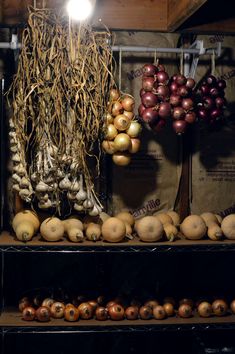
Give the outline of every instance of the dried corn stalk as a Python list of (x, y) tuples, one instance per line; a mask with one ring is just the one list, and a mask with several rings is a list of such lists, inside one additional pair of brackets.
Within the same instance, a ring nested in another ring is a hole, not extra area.
[(14, 188), (23, 200), (30, 202), (37, 198), (39, 208), (45, 208), (56, 207), (59, 211), (61, 200), (66, 196), (74, 208), (79, 211), (88, 210), (91, 215), (95, 215), (101, 211), (101, 205), (94, 190), (94, 183), (89, 166), (89, 160), (95, 159), (97, 173), (99, 173), (99, 150), (95, 155), (94, 150), (99, 144), (99, 137), (102, 130), (104, 113), (107, 105), (108, 94), (113, 83), (112, 74), (112, 54), (110, 44), (110, 35), (107, 31), (101, 32), (94, 31), (88, 24), (75, 25), (70, 23), (67, 17), (63, 17), (48, 9), (36, 10), (31, 7), (27, 28), (23, 31), (22, 46), (18, 68), (11, 90), (13, 101), (13, 116), (10, 122), (10, 146), (12, 151)]

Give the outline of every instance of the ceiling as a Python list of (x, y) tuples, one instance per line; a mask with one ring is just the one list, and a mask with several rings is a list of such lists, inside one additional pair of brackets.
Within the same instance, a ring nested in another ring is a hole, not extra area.
[[(93, 18), (94, 23), (99, 27), (100, 19), (109, 29), (138, 30), (143, 30), (165, 32), (174, 32), (178, 31), (187, 32), (222, 32), (235, 33), (235, 8), (232, 3), (233, 1), (225, 3), (227, 5), (222, 7), (221, 1), (217, 0), (96, 0), (96, 6)], [(15, 26), (24, 23), (27, 19), (27, 6), (36, 4), (38, 8), (45, 7), (59, 8), (64, 7), (66, 2), (63, 0), (1, 0), (0, 9), (0, 24), (3, 26)]]

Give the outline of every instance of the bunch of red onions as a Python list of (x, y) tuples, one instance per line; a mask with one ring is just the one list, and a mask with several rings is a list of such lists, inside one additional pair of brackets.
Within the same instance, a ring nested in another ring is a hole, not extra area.
[(169, 80), (169, 76), (165, 69), (163, 65), (145, 64), (143, 68), (142, 87), (140, 92), (141, 102), (138, 112), (143, 121), (148, 124), (153, 130), (157, 132), (161, 130), (166, 124), (166, 120), (171, 114), (171, 107), (169, 102), (169, 89), (168, 84)]
[(141, 103), (139, 107), (139, 115), (154, 131), (159, 132), (166, 124), (167, 119), (171, 117), (173, 121), (172, 125), (174, 130), (177, 134), (181, 134), (185, 132), (187, 125), (195, 122), (196, 118), (196, 114), (194, 111), (194, 93), (193, 89), (195, 85), (194, 79), (186, 77), (180, 74), (175, 75), (170, 79), (163, 65), (156, 66), (152, 64), (146, 64), (143, 68), (142, 88), (140, 92), (141, 99)]
[(224, 90), (226, 87), (226, 82), (222, 79), (218, 79), (212, 75), (208, 75), (202, 83), (199, 88), (198, 100), (197, 109), (197, 115), (199, 120), (212, 128), (217, 126), (222, 123), (223, 119), (223, 111), (226, 105), (225, 93)]

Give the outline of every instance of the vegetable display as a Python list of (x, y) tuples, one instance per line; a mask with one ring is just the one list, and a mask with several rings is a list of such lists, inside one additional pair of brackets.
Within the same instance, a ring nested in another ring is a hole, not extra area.
[[(22, 47), (19, 59), (18, 69), (11, 88), (13, 114), (10, 120), (10, 130), (9, 134), (11, 157), (13, 164), (13, 188), (25, 202), (32, 202), (37, 201), (37, 206), (41, 209), (52, 209), (60, 212), (62, 200), (66, 200), (72, 208), (78, 211), (88, 212), (92, 215), (97, 215), (101, 212), (102, 206), (96, 194), (94, 184), (94, 177), (99, 174), (99, 139), (103, 127), (108, 95), (113, 84), (112, 74), (112, 53), (110, 43), (110, 34), (106, 31), (95, 31), (87, 23), (77, 24), (70, 22), (67, 16), (63, 16), (49, 9), (30, 9), (28, 24), (22, 35)], [(91, 168), (91, 161), (94, 167)]]

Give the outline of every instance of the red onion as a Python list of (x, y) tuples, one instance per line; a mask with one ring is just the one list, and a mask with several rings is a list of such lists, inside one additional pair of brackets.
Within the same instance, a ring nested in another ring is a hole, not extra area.
[(162, 100), (163, 100), (169, 96), (169, 90), (168, 86), (164, 85), (161, 85), (157, 87), (155, 91), (158, 97)]
[(171, 114), (171, 107), (170, 103), (166, 102), (162, 102), (159, 107), (159, 109), (158, 113), (160, 118), (166, 118), (170, 116)]
[(199, 118), (206, 121), (207, 119), (208, 121), (209, 116), (209, 112), (206, 108), (202, 107), (201, 106), (198, 110), (197, 114)]
[(177, 83), (176, 82), (172, 82), (170, 85), (170, 90), (172, 93), (176, 93), (179, 87)]
[(187, 80), (185, 86), (188, 88), (193, 89), (193, 88), (195, 85), (195, 80), (192, 78), (187, 78)]
[(178, 85), (185, 85), (187, 80), (185, 76), (180, 74), (176, 75), (176, 76), (175, 80)]
[(162, 131), (166, 124), (166, 120), (165, 119), (161, 119), (157, 121), (152, 123), (153, 124), (150, 124), (151, 129), (155, 132), (160, 133), (158, 132)]
[(225, 98), (218, 96), (220, 97), (216, 97), (215, 102), (215, 104), (217, 108), (221, 108), (225, 106), (226, 105), (226, 101)]
[(145, 64), (143, 67), (143, 75), (147, 77), (149, 77), (153, 76), (157, 73), (158, 69), (155, 65), (151, 64)]
[(158, 64), (158, 68), (157, 66), (158, 71), (165, 71), (165, 68), (163, 64)]
[(181, 96), (178, 95), (174, 93), (172, 95), (171, 93), (170, 100), (171, 101), (169, 101), (172, 106), (175, 107), (180, 105), (181, 103)]
[(157, 95), (156, 95), (151, 92), (146, 92), (148, 93), (143, 94), (141, 98), (142, 103), (146, 108), (153, 107), (158, 103), (158, 99)]
[(141, 96), (147, 92), (142, 88), (141, 87), (140, 93), (140, 97), (143, 97)]
[(145, 110), (146, 109), (144, 105), (143, 104), (139, 104), (141, 105), (138, 107), (138, 112), (139, 116), (141, 116), (142, 118), (143, 113)]
[(183, 109), (187, 111), (191, 110), (193, 108), (194, 104), (193, 100), (190, 98), (185, 98), (183, 99), (181, 104)]
[(209, 110), (213, 108), (215, 104), (213, 99), (211, 97), (207, 96), (205, 96), (204, 98), (203, 96), (202, 103), (203, 101), (203, 105), (206, 109), (210, 109)]
[(173, 116), (174, 119), (179, 120), (184, 118), (185, 117), (185, 113), (184, 109), (180, 106), (176, 106), (178, 107), (174, 107), (172, 116)]
[(210, 116), (212, 119), (216, 119), (220, 117), (221, 117), (222, 113), (222, 110), (218, 108), (216, 108), (210, 112)]
[(207, 85), (202, 85), (200, 88), (201, 94), (204, 95), (208, 95), (210, 91), (210, 87)]
[(210, 75), (208, 77), (207, 75), (206, 81), (208, 85), (216, 85), (217, 81), (218, 80), (214, 77), (216, 76)]
[(155, 80), (154, 77), (143, 77), (142, 86), (142, 88), (146, 91), (152, 91), (154, 87)]
[(180, 135), (184, 133), (186, 129), (187, 125), (187, 122), (184, 120), (177, 120), (173, 121), (172, 125), (175, 132)]
[(167, 72), (163, 71), (159, 71), (156, 76), (157, 76), (157, 79), (158, 83), (167, 84), (168, 80), (169, 80), (169, 76), (168, 76)]
[(158, 113), (157, 111), (152, 109), (153, 108), (146, 108), (143, 113), (141, 117), (142, 117), (142, 118), (145, 122), (149, 123), (157, 119), (158, 117)]
[(226, 81), (222, 79), (221, 79), (217, 81), (217, 85), (219, 89), (223, 89), (222, 90), (226, 88)]
[(179, 87), (177, 92), (180, 96), (185, 97), (189, 95), (189, 90), (186, 86), (183, 86)]
[(196, 113), (193, 111), (189, 111), (191, 112), (187, 112), (184, 119), (187, 123), (191, 124), (195, 122), (196, 120)]
[(210, 95), (213, 97), (218, 97), (219, 95), (219, 91), (217, 87), (212, 87), (210, 90)]

